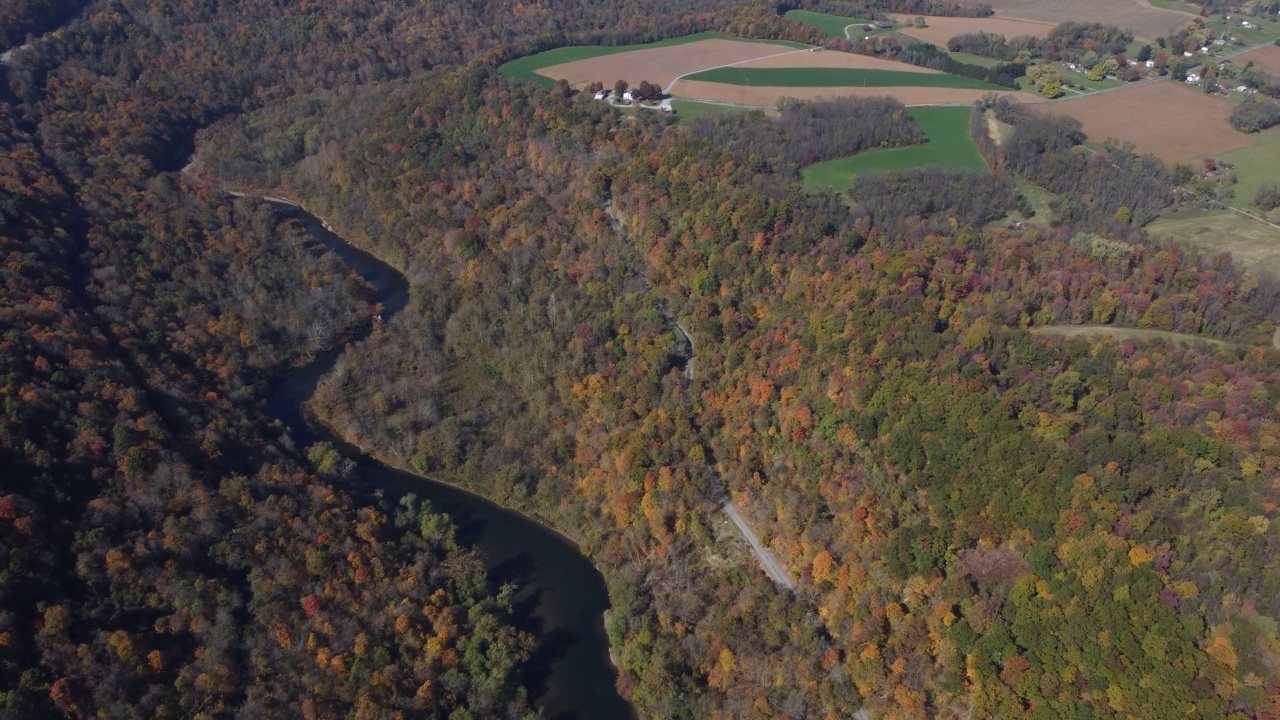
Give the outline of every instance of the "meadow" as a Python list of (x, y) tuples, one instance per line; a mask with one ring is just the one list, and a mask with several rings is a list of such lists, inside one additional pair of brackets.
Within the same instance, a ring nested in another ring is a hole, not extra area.
[(926, 144), (908, 147), (874, 150), (809, 166), (801, 171), (805, 184), (811, 187), (841, 191), (849, 187), (857, 175), (867, 173), (892, 172), (919, 167), (938, 167), (963, 170), (982, 171), (987, 167), (969, 133), (970, 107), (920, 107), (910, 109), (909, 114), (927, 138)]

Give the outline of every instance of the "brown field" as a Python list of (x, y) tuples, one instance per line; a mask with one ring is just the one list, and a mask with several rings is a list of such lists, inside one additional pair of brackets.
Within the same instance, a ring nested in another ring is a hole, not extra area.
[(815, 56), (826, 53), (809, 53), (784, 46), (716, 39), (709, 39), (681, 45), (631, 51), (559, 64), (538, 70), (538, 74), (554, 79), (566, 79), (573, 87), (580, 87), (594, 81), (601, 81), (609, 88), (620, 78), (633, 85), (645, 80), (666, 87), (672, 80), (683, 74), (785, 53), (802, 53)]
[(1046, 37), (1053, 28), (1055, 23), (1006, 17), (977, 18), (926, 17), (927, 27), (923, 29), (913, 28), (909, 23), (916, 16), (906, 15), (895, 15), (894, 19), (907, 25), (897, 30), (898, 33), (945, 48), (949, 40), (955, 36), (968, 33), (985, 32), (1003, 35), (1007, 38), (1023, 35), (1031, 35), (1037, 37)]
[(1144, 0), (984, 0), (995, 9), (997, 17), (1013, 18), (1045, 22), (1055, 25), (1065, 21), (1091, 21), (1131, 28), (1139, 38), (1148, 39), (1166, 35), (1195, 18), (1192, 14), (1154, 7)]
[[(683, 80), (674, 89), (679, 97), (694, 100), (765, 106), (774, 105), (783, 97), (805, 100), (814, 100), (822, 98), (892, 96), (908, 106), (939, 104), (969, 104), (981, 98), (989, 92), (985, 90), (921, 87), (752, 87), (709, 82)], [(1024, 95), (1020, 93), (1007, 93), (1018, 97)]]
[(1101, 142), (1109, 138), (1132, 141), (1139, 153), (1151, 153), (1166, 161), (1186, 160), (1251, 146), (1255, 139), (1235, 130), (1226, 122), (1234, 105), (1227, 101), (1206, 96), (1195, 89), (1181, 87), (1169, 80), (1038, 107), (1045, 112), (1070, 116), (1079, 120), (1091, 141)]
[(875, 57), (835, 51), (825, 51), (813, 53), (797, 53), (778, 55), (737, 65), (740, 68), (842, 68), (887, 70), (933, 74), (941, 74), (939, 71), (899, 62), (887, 60)]
[(1232, 61), (1235, 65), (1242, 66), (1252, 61), (1257, 68), (1272, 74), (1280, 75), (1280, 46), (1271, 45), (1242, 55)]

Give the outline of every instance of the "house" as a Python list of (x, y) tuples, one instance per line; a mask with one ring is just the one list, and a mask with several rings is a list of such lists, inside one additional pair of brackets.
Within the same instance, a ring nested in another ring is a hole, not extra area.
[(1193, 55), (1193, 53), (1189, 51), (1185, 51), (1184, 53), (1184, 57), (1192, 57)]
[(1186, 83), (1191, 84), (1195, 84), (1200, 82), (1201, 78), (1199, 74), (1195, 73), (1188, 74), (1186, 79)]
[(631, 104), (633, 101), (633, 95), (632, 91), (628, 90), (623, 93), (622, 98), (622, 104)]
[(599, 90), (594, 96), (594, 99), (599, 100), (603, 100), (607, 99), (611, 92), (609, 89)]
[(1247, 29), (1256, 29), (1256, 25), (1248, 21), (1243, 21), (1241, 26)]
[(892, 28), (892, 22), (885, 20), (880, 20), (875, 23), (875, 26), (880, 29), (888, 29)]
[(1155, 62), (1152, 60), (1148, 60), (1144, 62), (1145, 66), (1145, 67), (1150, 69), (1155, 67)]

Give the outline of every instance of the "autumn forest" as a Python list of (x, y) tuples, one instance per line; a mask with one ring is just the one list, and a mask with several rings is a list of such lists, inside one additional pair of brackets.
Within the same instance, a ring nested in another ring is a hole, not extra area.
[[(0, 42), (15, 50), (0, 71), (0, 718), (544, 718), (536, 677), (550, 640), (522, 623), (518, 587), (499, 578), (455, 518), (428, 502), (364, 486), (335, 445), (301, 443), (268, 406), (274, 382), (328, 350), (337, 356), (310, 398), (316, 421), (384, 463), (473, 492), (564, 534), (599, 571), (611, 607), (604, 623), (617, 696), (641, 718), (945, 718), (1280, 718), (1280, 349), (1280, 283), (1219, 256), (1149, 240), (1141, 227), (1159, 211), (1196, 195), (1197, 179), (1121, 145), (1082, 154), (1080, 123), (988, 96), (974, 107), (974, 134), (990, 173), (921, 169), (859, 179), (845, 194), (805, 188), (800, 168), (867, 149), (912, 146), (923, 136), (899, 101), (861, 97), (677, 121), (656, 112), (623, 113), (561, 83), (552, 89), (499, 74), (501, 62), (561, 45), (615, 45), (714, 31), (745, 38), (811, 41), (809, 29), (782, 20), (787, 8), (753, 0), (325, 3), (29, 0), (0, 10)], [(386, 318), (375, 289), (289, 213), (255, 196), (289, 197), (404, 277), (408, 303)], [(794, 593), (769, 581), (720, 507), (732, 499), (794, 582)], [(822, 12), (984, 13), (948, 2), (800, 2)], [(1046, 213), (1028, 211), (1028, 183), (1059, 194)], [(999, 145), (986, 137), (984, 112), (1011, 128)], [(1150, 331), (1144, 337), (1063, 331), (1097, 326)]]

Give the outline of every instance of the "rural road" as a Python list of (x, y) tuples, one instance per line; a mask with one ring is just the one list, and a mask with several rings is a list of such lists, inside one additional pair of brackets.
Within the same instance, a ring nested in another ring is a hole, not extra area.
[(789, 576), (761, 543), (756, 535), (750, 527), (743, 519), (731, 501), (727, 500), (721, 505), (723, 509), (737, 527), (753, 550), (767, 574), (776, 584), (794, 592), (795, 586)]

